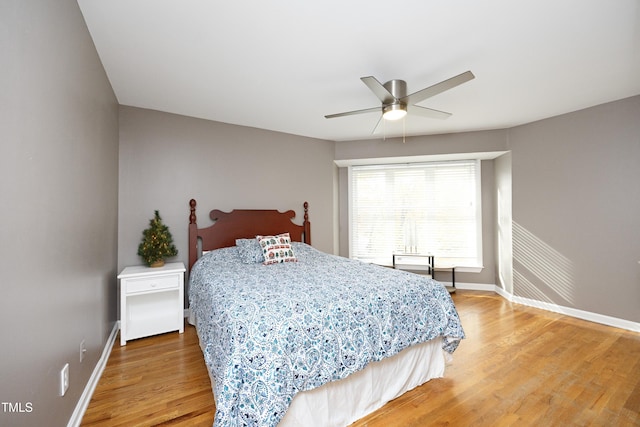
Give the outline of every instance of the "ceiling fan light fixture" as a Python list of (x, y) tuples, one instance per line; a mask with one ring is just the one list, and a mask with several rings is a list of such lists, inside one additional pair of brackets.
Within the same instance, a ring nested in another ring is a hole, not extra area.
[(397, 103), (393, 104), (387, 105), (383, 107), (383, 117), (385, 120), (389, 120), (393, 121), (398, 120), (404, 117), (407, 113), (406, 105), (401, 103)]

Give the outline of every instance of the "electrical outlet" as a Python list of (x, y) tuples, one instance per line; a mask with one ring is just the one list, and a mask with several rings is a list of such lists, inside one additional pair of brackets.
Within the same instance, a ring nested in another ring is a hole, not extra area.
[(67, 362), (62, 369), (60, 373), (60, 396), (64, 396), (69, 387), (69, 365)]
[(80, 362), (83, 362), (84, 356), (85, 358), (85, 353), (87, 352), (85, 344), (85, 340), (82, 340), (80, 344)]

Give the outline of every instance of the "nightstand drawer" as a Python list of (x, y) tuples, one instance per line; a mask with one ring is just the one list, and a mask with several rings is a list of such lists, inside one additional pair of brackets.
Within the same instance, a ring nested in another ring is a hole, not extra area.
[(154, 277), (150, 277), (129, 279), (126, 282), (126, 294), (130, 294), (160, 290), (177, 289), (180, 287), (180, 276), (177, 274), (173, 275), (166, 275)]

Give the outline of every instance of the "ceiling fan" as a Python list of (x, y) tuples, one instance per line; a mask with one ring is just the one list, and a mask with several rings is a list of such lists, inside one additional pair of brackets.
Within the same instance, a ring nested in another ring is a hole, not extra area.
[(326, 115), (327, 119), (359, 114), (382, 111), (382, 115), (374, 131), (374, 133), (383, 117), (386, 120), (397, 120), (403, 118), (407, 113), (416, 114), (425, 117), (432, 118), (445, 119), (452, 115), (450, 113), (414, 105), (475, 78), (471, 70), (458, 75), (408, 95), (406, 94), (407, 88), (406, 82), (402, 80), (391, 80), (383, 84), (372, 76), (364, 77), (360, 78), (378, 98), (382, 103), (381, 107), (376, 107), (334, 114)]

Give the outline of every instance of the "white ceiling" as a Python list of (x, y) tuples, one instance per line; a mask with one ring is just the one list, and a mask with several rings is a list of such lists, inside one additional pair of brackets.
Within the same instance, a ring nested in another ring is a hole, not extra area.
[[(330, 140), (381, 138), (383, 134), (371, 136), (380, 114), (374, 113), (325, 120), (327, 114), (380, 106), (380, 102), (359, 77), (372, 75), (382, 82), (393, 79), (406, 80), (409, 94), (470, 69), (477, 78), (418, 104), (454, 114), (445, 121), (408, 115), (404, 123), (406, 135), (434, 134), (509, 127), (640, 94), (640, 0), (399, 0), (394, 2), (377, 0), (252, 0), (230, 1), (206, 0), (77, 0), (119, 103), (217, 121)], [(385, 127), (384, 137), (402, 134), (403, 122)]]

